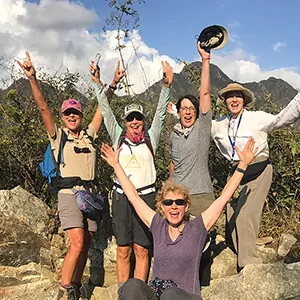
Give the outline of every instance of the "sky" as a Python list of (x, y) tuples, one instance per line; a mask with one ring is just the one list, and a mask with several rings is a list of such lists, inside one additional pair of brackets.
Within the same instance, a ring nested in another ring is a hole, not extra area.
[[(125, 47), (123, 53), (130, 81), (136, 93), (140, 93), (148, 86), (160, 79), (162, 75), (161, 60), (168, 60), (176, 73), (180, 72), (183, 66), (180, 61), (192, 62), (200, 59), (196, 46), (196, 37), (206, 26), (217, 24), (225, 26), (229, 34), (229, 40), (224, 48), (213, 51), (211, 62), (220, 67), (222, 71), (232, 79), (241, 83), (262, 80), (272, 76), (286, 80), (295, 88), (300, 89), (300, 56), (298, 52), (298, 37), (300, 0), (288, 0), (284, 2), (277, 0), (253, 0), (249, 1), (225, 0), (202, 1), (198, 0), (147, 0), (143, 3), (135, 6), (139, 14), (139, 28), (128, 32), (129, 39), (121, 40)], [(97, 53), (101, 53), (101, 80), (110, 84), (119, 55), (116, 49), (117, 42), (115, 30), (102, 31), (103, 26), (111, 11), (107, 0), (84, 0), (80, 1), (60, 0), (0, 0), (0, 79), (8, 84), (11, 72), (15, 74), (19, 69), (14, 59), (23, 59), (27, 49), (36, 68), (43, 67), (51, 74), (68, 70), (81, 73), (85, 81), (89, 81), (88, 67), (90, 61)]]

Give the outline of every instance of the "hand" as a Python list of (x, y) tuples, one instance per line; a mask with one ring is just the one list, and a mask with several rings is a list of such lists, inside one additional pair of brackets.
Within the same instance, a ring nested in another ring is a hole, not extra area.
[(166, 61), (162, 61), (161, 64), (162, 64), (163, 72), (163, 80), (164, 86), (170, 88), (171, 85), (173, 80), (173, 70), (169, 63)]
[(35, 76), (36, 72), (32, 64), (30, 56), (28, 52), (26, 50), (25, 55), (26, 53), (26, 59), (25, 59), (22, 64), (19, 60), (16, 60), (17, 62), (24, 72), (24, 73), (27, 77), (27, 78), (31, 80), (31, 79), (35, 79)]
[(119, 154), (121, 150), (121, 148), (120, 148), (115, 152), (110, 146), (106, 144), (102, 144), (101, 149), (101, 156), (108, 164), (114, 168), (119, 162)]
[(254, 151), (253, 151), (255, 143), (254, 138), (249, 138), (247, 142), (247, 143), (242, 151), (241, 152), (237, 146), (235, 146), (235, 149), (239, 157), (240, 161), (240, 163), (244, 165), (246, 167), (250, 164), (258, 150), (258, 147), (256, 147)]
[(125, 75), (125, 69), (120, 69), (120, 61), (118, 61), (116, 67), (114, 78), (111, 84), (111, 86), (115, 87), (119, 82)]
[(99, 84), (101, 83), (100, 76), (100, 69), (99, 67), (95, 65), (95, 61), (93, 60), (91, 60), (89, 68), (89, 70), (91, 74), (92, 79), (95, 83)]
[(171, 114), (175, 113), (174, 112), (173, 109), (173, 105), (174, 105), (170, 100), (167, 106), (167, 112)]
[(200, 43), (198, 40), (197, 44), (197, 48), (200, 55), (202, 59), (202, 61), (206, 60), (210, 60), (210, 52), (208, 52), (200, 47)]

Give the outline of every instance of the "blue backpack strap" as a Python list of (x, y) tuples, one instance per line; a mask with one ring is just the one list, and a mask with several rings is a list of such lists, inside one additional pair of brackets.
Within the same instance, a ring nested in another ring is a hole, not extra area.
[(55, 162), (56, 166), (56, 176), (57, 178), (60, 174), (60, 165), (63, 161), (63, 150), (67, 140), (67, 135), (63, 129), (61, 129), (61, 134), (60, 145), (58, 155), (58, 160), (56, 160), (54, 157), (53, 151), (52, 153), (54, 162)]

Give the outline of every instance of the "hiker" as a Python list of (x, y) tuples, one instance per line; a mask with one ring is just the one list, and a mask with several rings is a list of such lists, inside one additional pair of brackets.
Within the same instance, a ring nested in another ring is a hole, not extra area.
[[(96, 150), (92, 142), (97, 136), (102, 120), (102, 116), (99, 105), (98, 106), (94, 116), (86, 131), (82, 129), (81, 123), (83, 118), (82, 107), (79, 101), (72, 99), (64, 100), (60, 110), (64, 127), (60, 128), (55, 124), (53, 116), (44, 98), (36, 78), (36, 71), (32, 64), (30, 56), (26, 51), (26, 58), (22, 64), (19, 60), (18, 63), (29, 80), (34, 98), (42, 116), (54, 154), (57, 158), (60, 145), (61, 136), (65, 133), (67, 138), (63, 151), (63, 163), (60, 163), (60, 170), (63, 184), (71, 177), (79, 178), (90, 188), (94, 188), (93, 180), (95, 176), (96, 154)], [(80, 186), (74, 185), (71, 181), (69, 188), (60, 189), (58, 193), (58, 208), (61, 225), (66, 232), (70, 242), (70, 246), (64, 260), (61, 272), (60, 284), (57, 299), (71, 299), (75, 300), (79, 299), (80, 295), (81, 278), (86, 264), (87, 256), (91, 238), (93, 233), (97, 231), (97, 222), (89, 219), (84, 216), (78, 206), (73, 191), (72, 193), (71, 186), (77, 190), (85, 190), (80, 180), (75, 181)]]
[[(170, 138), (171, 158), (172, 160), (169, 167), (170, 174), (169, 179), (175, 183), (182, 184), (188, 188), (192, 203), (189, 208), (189, 213), (193, 216), (199, 216), (212, 204), (215, 199), (212, 184), (208, 167), (208, 155), (209, 151), (212, 114), (210, 104), (210, 96), (207, 81), (208, 79), (201, 77), (200, 100), (192, 95), (185, 95), (179, 98), (176, 104), (176, 113), (178, 114), (180, 122), (176, 124)], [(212, 260), (209, 249), (202, 257), (200, 268), (200, 275), (201, 283), (204, 287), (209, 284), (210, 276), (210, 267)], [(210, 62), (210, 53), (200, 48), (200, 44), (198, 41), (197, 47), (202, 59), (202, 70), (208, 69)]]
[[(258, 150), (241, 183), (238, 189), (239, 195), (237, 199), (233, 199), (226, 207), (227, 223), (227, 232), (232, 238), (234, 249), (237, 254), (239, 272), (246, 264), (260, 264), (262, 261), (256, 246), (256, 241), (259, 231), (259, 225), (263, 207), (272, 182), (272, 166), (269, 159), (269, 152), (267, 138), (268, 133), (274, 130), (291, 124), (299, 118), (300, 114), (300, 97), (299, 93), (279, 114), (275, 115), (261, 111), (248, 111), (254, 106), (255, 98), (253, 92), (239, 84), (235, 83), (231, 83), (218, 92), (218, 97), (217, 104), (222, 107), (228, 110), (229, 115), (212, 121), (211, 135), (214, 141), (221, 153), (231, 164), (230, 178), (239, 162), (239, 158), (235, 150), (235, 146), (242, 148), (250, 137), (254, 137)], [(209, 84), (206, 88), (209, 99), (209, 108), (210, 106), (210, 79), (209, 68), (203, 68), (201, 76), (203, 82)]]
[[(219, 217), (222, 212), (224, 207), (238, 186), (248, 165), (253, 158), (257, 149), (253, 151), (254, 147), (254, 139), (250, 138), (242, 152), (236, 146), (236, 152), (240, 159), (238, 167), (224, 188), (219, 198), (214, 201), (209, 208), (204, 211), (201, 215), (192, 220), (187, 220), (185, 216), (191, 204), (191, 199), (187, 189), (183, 186), (169, 181), (164, 184), (161, 191), (157, 194), (156, 201), (157, 213), (153, 209), (146, 205), (125, 173), (119, 160), (119, 156), (123, 150), (119, 148), (115, 153), (112, 148), (105, 144), (101, 147), (102, 157), (113, 167), (121, 185), (130, 202), (141, 219), (150, 230), (153, 236), (154, 252), (153, 279), (149, 282), (150, 288), (145, 282), (135, 278), (129, 279), (119, 290), (119, 300), (128, 300), (159, 299), (164, 300), (191, 299), (189, 300), (201, 299), (199, 279), (199, 266), (202, 253), (208, 230), (212, 227)], [(197, 176), (201, 181), (201, 175)]]
[[(272, 181), (272, 166), (269, 159), (269, 151), (267, 138), (269, 132), (282, 127), (290, 125), (298, 119), (300, 115), (300, 94), (298, 93), (292, 101), (279, 113), (275, 115), (261, 111), (248, 111), (254, 106), (255, 98), (253, 92), (239, 84), (235, 83), (231, 83), (218, 92), (218, 97), (217, 101), (218, 105), (228, 110), (229, 115), (213, 121), (211, 134), (214, 141), (221, 153), (231, 164), (230, 176), (234, 171), (239, 162), (239, 158), (235, 150), (234, 146), (243, 147), (249, 137), (254, 137), (258, 150), (254, 159), (247, 171), (238, 189), (239, 194), (238, 198), (231, 201), (226, 207), (227, 225), (227, 233), (231, 236), (234, 248), (237, 254), (239, 272), (246, 264), (258, 264), (262, 263), (256, 244), (256, 240), (258, 236), (260, 220), (264, 203), (267, 197)], [(204, 76), (209, 77), (208, 71)]]
[[(163, 85), (154, 117), (150, 129), (146, 128), (145, 114), (141, 105), (134, 103), (125, 106), (123, 117), (125, 124), (124, 129), (119, 125), (109, 105), (109, 102), (117, 85), (125, 74), (125, 70), (120, 69), (120, 62), (117, 63), (114, 78), (110, 85), (104, 89), (104, 93), (100, 94), (99, 84), (100, 80), (98, 73), (93, 72), (94, 65), (92, 61), (90, 68), (93, 79), (95, 83), (95, 90), (97, 97), (104, 119), (104, 123), (109, 134), (115, 149), (121, 148), (120, 161), (125, 172), (132, 181), (140, 196), (147, 205), (155, 210), (155, 190), (156, 172), (154, 162), (154, 155), (157, 149), (166, 114), (166, 109), (170, 93), (170, 88), (173, 78), (173, 71), (168, 62), (162, 62), (163, 74)], [(148, 229), (139, 218), (129, 202), (117, 178), (115, 176), (112, 197), (112, 209), (113, 229), (117, 244), (117, 273), (118, 281), (120, 286), (129, 279), (130, 271), (130, 257), (133, 249), (135, 257), (135, 266), (134, 277), (145, 281), (149, 270), (148, 252), (152, 244), (152, 239)]]

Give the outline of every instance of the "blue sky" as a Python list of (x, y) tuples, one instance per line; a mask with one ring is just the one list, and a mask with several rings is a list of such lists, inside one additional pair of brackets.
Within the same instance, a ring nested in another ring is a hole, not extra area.
[[(140, 29), (130, 33), (143, 66), (146, 71), (148, 84), (152, 84), (161, 78), (160, 60), (168, 60), (177, 73), (183, 68), (176, 59), (191, 61), (200, 60), (195, 45), (195, 37), (205, 26), (219, 23), (228, 29), (230, 39), (226, 47), (212, 52), (212, 63), (216, 64), (232, 79), (241, 82), (258, 81), (273, 76), (284, 79), (296, 88), (300, 88), (300, 60), (298, 54), (297, 35), (300, 24), (299, 12), (300, 4), (297, 0), (282, 1), (258, 0), (247, 1), (225, 0), (204, 1), (196, 0), (149, 0), (144, 3), (136, 6), (140, 16)], [(86, 65), (96, 52), (101, 52), (102, 56), (101, 65), (102, 77), (105, 82), (111, 79), (118, 56), (116, 50), (116, 32), (110, 31), (104, 34), (101, 28), (110, 12), (107, 1), (85, 0), (80, 1), (60, 0), (0, 0), (0, 37), (3, 42), (0, 46), (0, 55), (6, 61), (15, 58), (23, 58), (25, 49), (31, 53), (36, 66), (43, 66), (53, 73), (58, 70), (63, 71), (67, 68), (72, 71), (78, 71), (85, 76), (88, 76)], [(146, 85), (142, 81), (140, 63), (135, 59), (131, 43), (124, 41), (126, 47), (124, 55), (132, 81), (137, 92), (144, 90)], [(4, 70), (3, 63), (0, 72), (0, 78), (5, 77), (10, 70)]]
[[(180, 0), (148, 0), (145, 4), (137, 5), (140, 16), (140, 32), (146, 44), (174, 58), (178, 57), (185, 60), (193, 60), (197, 55), (194, 45), (195, 41), (194, 36), (208, 25), (217, 24), (223, 25), (228, 29), (231, 39), (224, 51), (230, 51), (240, 47), (257, 58), (263, 68), (270, 69), (289, 66), (300, 69), (300, 57), (298, 53), (297, 40), (300, 23), (299, 13), (300, 9), (300, 4), (299, 0), (279, 1), (264, 0), (238, 1), (234, 0), (222, 1), (217, 0), (211, 1), (188, 0), (184, 1)], [(88, 7), (95, 9), (100, 18), (99, 25), (110, 12), (106, 1), (97, 1), (87, 0), (82, 2)], [(281, 43), (277, 50), (274, 50), (274, 45)], [(99, 30), (96, 25), (95, 30)]]

